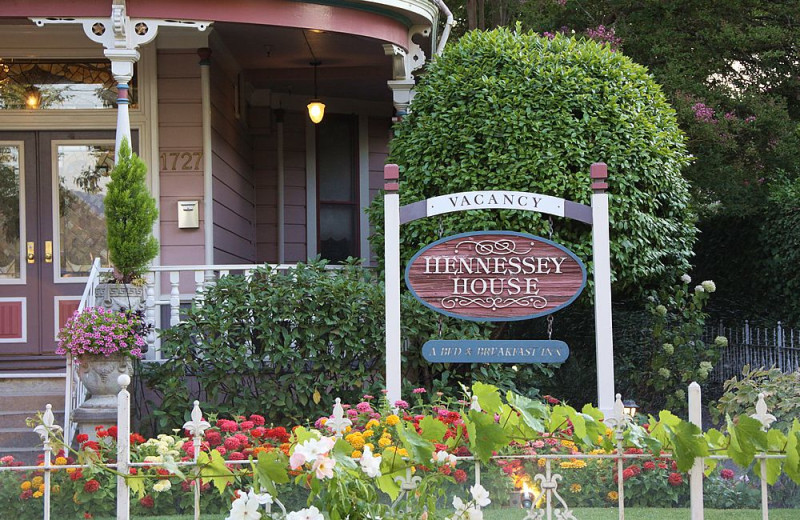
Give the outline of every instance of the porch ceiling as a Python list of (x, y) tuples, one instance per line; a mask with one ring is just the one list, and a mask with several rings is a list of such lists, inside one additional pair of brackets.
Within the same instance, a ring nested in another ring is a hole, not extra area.
[(321, 63), (318, 69), (318, 93), (320, 97), (336, 97), (391, 102), (391, 93), (385, 81), (392, 79), (391, 59), (383, 52), (382, 41), (354, 35), (330, 32), (322, 32), (293, 28), (219, 22), (214, 24), (213, 28), (244, 71), (245, 77), (256, 89), (267, 89), (277, 93), (313, 96), (313, 68), (310, 64), (313, 54)]

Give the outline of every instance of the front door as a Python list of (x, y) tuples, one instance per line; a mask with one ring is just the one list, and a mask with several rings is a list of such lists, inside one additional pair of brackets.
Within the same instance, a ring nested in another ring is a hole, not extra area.
[(103, 201), (114, 157), (114, 133), (109, 131), (0, 132), (0, 371), (29, 371), (64, 367), (64, 358), (55, 355), (57, 331), (78, 306), (94, 258), (100, 257), (104, 266), (108, 265)]

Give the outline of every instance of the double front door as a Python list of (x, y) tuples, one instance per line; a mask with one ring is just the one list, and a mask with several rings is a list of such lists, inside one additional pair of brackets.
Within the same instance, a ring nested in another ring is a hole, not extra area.
[(104, 266), (108, 264), (103, 202), (114, 158), (114, 133), (107, 131), (39, 131), (35, 132), (0, 132), (0, 371), (33, 371), (63, 366), (63, 358), (55, 355), (56, 337), (59, 328), (78, 306), (93, 260), (99, 257)]

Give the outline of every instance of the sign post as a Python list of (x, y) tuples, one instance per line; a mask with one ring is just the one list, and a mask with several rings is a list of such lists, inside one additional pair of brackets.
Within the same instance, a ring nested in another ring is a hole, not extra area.
[(392, 405), (401, 398), (401, 343), (400, 282), (400, 219), (398, 186), (399, 172), (399, 166), (390, 164), (385, 166), (384, 173), (385, 186), (384, 207), (384, 221), (385, 245), (384, 249), (385, 269), (385, 304), (386, 320), (385, 324), (386, 344), (386, 385), (388, 402)]
[[(406, 271), (406, 281), (414, 296), (427, 307), (446, 315), (477, 321), (503, 321), (527, 319), (547, 315), (571, 303), (583, 289), (586, 274), (582, 262), (566, 248), (542, 238), (510, 231), (489, 231), (462, 234), (444, 238), (422, 249), (411, 261)], [(399, 207), (399, 169), (397, 165), (385, 165), (384, 186), (386, 324), (386, 383), (389, 402), (393, 403), (401, 398), (400, 275), (400, 225), (426, 217), (461, 211), (483, 209), (509, 209), (542, 213), (573, 219), (592, 225), (594, 272), (598, 408), (605, 413), (611, 412), (614, 404), (614, 369), (611, 301), (607, 166), (601, 162), (591, 165), (592, 207), (552, 196), (517, 191), (473, 191), (438, 196)], [(479, 359), (500, 362), (556, 362), (565, 360), (569, 350), (562, 341), (522, 342), (461, 341), (453, 343), (429, 341), (423, 349), (426, 359), (447, 362), (475, 362)]]

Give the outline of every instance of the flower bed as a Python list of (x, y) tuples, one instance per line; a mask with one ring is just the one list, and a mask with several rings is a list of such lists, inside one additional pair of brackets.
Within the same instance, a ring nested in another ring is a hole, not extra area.
[[(146, 440), (136, 433), (130, 434), (131, 468), (125, 479), (133, 492), (132, 509), (139, 516), (192, 511), (197, 483), (203, 513), (229, 512), (230, 519), (256, 518), (266, 504), (297, 513), (287, 518), (353, 517), (478, 518), (480, 505), (510, 505), (525, 492), (536, 503), (542, 480), (557, 472), (563, 477), (556, 489), (570, 506), (617, 506), (618, 479), (623, 479), (627, 504), (652, 507), (687, 504), (689, 469), (698, 455), (726, 454), (747, 468), (762, 442), (772, 439), (771, 453), (786, 453), (786, 461), (768, 460), (768, 479), (776, 480), (781, 472), (798, 481), (800, 422), (786, 434), (776, 430), (762, 433), (759, 422), (744, 416), (730, 422), (727, 436), (713, 430), (705, 433), (665, 411), (642, 427), (618, 418), (619, 427), (611, 429), (598, 411), (588, 406), (579, 412), (559, 402), (540, 403), (509, 392), (503, 397), (494, 386), (475, 383), (469, 400), (457, 401), (416, 392), (414, 405), (404, 402), (391, 403), (369, 396), (352, 406), (343, 405), (335, 414), (318, 418), (312, 426), (268, 426), (260, 414), (217, 419), (212, 426), (198, 418), (184, 426), (190, 430)], [(112, 515), (115, 509), (117, 428), (98, 428), (96, 442), (80, 435), (74, 454), (57, 447), (51, 476), (53, 510), (62, 518)], [(28, 471), (0, 471), (0, 509), (21, 520), (41, 518), (45, 473), (39, 468)], [(716, 497), (735, 497), (754, 487), (727, 468), (714, 468), (715, 461), (709, 459), (707, 490)], [(481, 486), (472, 485), (473, 460), (482, 461)], [(747, 504), (715, 498), (719, 507), (740, 507)], [(0, 462), (5, 468), (19, 463), (6, 456)], [(192, 433), (202, 430), (198, 451)], [(621, 471), (617, 459), (624, 458)]]

